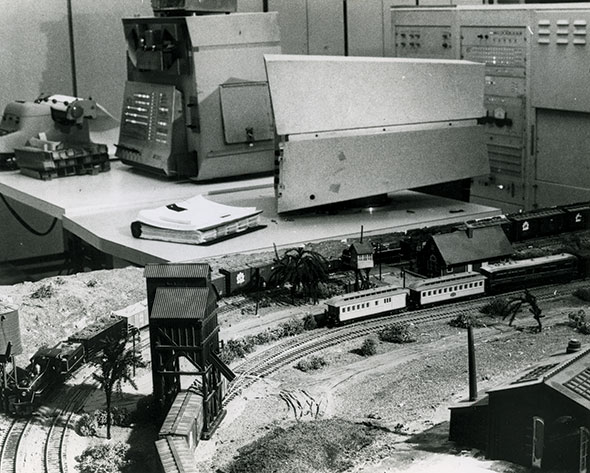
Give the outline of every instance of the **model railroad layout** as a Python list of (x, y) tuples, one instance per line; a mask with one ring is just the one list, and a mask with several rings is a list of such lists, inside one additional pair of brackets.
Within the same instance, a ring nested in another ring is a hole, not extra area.
[[(326, 302), (327, 312), (335, 327), (311, 331), (297, 337), (284, 340), (250, 357), (235, 367), (238, 376), (230, 385), (223, 402), (225, 406), (257, 379), (269, 375), (301, 358), (346, 341), (360, 338), (393, 324), (423, 324), (448, 320), (461, 314), (471, 313), (495, 294), (518, 288), (538, 286), (536, 295), (539, 300), (550, 298), (566, 283), (585, 274), (586, 263), (579, 255), (559, 254), (516, 261), (483, 265), (478, 271), (417, 280), (404, 288), (380, 287), (336, 297)], [(19, 417), (3, 417), (0, 421), (0, 472), (30, 471), (30, 466), (23, 468), (23, 454), (43, 467), (34, 471), (67, 472), (66, 459), (67, 438), (74, 414), (83, 404), (94, 387), (73, 385), (88, 382), (88, 376), (81, 367), (91, 352), (100, 349), (100, 336), (94, 338), (89, 334), (90, 346), (82, 340), (67, 340), (50, 349), (44, 348), (37, 352), (26, 369), (18, 369), (24, 383), (15, 383), (10, 388), (10, 411)], [(556, 238), (557, 229), (585, 230), (588, 226), (580, 227), (590, 216), (590, 205), (580, 205), (568, 209), (562, 208), (535, 212), (525, 226), (520, 217), (503, 217), (463, 225), (503, 225), (504, 231), (516, 241), (533, 241), (528, 238)], [(419, 248), (413, 243), (424, 237), (421, 230), (406, 234), (394, 244), (381, 242), (375, 246), (375, 257), (396, 260), (405, 248)], [(226, 297), (226, 308), (242, 300), (237, 287), (233, 287), (227, 271), (225, 276), (212, 281)], [(42, 399), (44, 404), (52, 405), (52, 392), (60, 393), (59, 407), (37, 407)], [(273, 266), (259, 267), (255, 273), (268, 276)], [(29, 451), (27, 438), (37, 438), (35, 453)], [(585, 282), (576, 281), (567, 285), (568, 290), (586, 286)], [(526, 226), (538, 229), (524, 238), (523, 230)], [(347, 258), (344, 253), (333, 265), (334, 270)], [(72, 376), (72, 385), (63, 386), (64, 379)], [(41, 450), (37, 439), (43, 439)], [(260, 287), (250, 285), (250, 289), (256, 290)], [(516, 221), (521, 230), (515, 230)], [(461, 230), (455, 226), (450, 231)], [(251, 264), (243, 269), (253, 269)], [(571, 217), (572, 208), (576, 215)]]

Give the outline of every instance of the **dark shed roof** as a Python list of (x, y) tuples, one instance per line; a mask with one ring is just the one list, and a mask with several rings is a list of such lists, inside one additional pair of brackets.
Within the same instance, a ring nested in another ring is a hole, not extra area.
[(537, 384), (543, 384), (565, 396), (590, 411), (590, 347), (582, 351), (571, 354), (564, 353), (550, 357), (524, 371), (512, 381), (492, 389), (487, 392), (496, 392), (516, 389)]
[(213, 291), (208, 287), (157, 287), (153, 307), (150, 318), (153, 319), (196, 319), (203, 320), (207, 315), (207, 309), (209, 305), (209, 299)]
[(357, 255), (358, 254), (371, 254), (375, 251), (374, 250), (373, 246), (368, 242), (354, 242), (350, 247), (351, 251), (355, 251)]
[(170, 264), (165, 263), (161, 264), (147, 264), (144, 270), (144, 278), (207, 278), (209, 275), (210, 268), (208, 264), (204, 263), (178, 263)]
[(453, 265), (465, 263), (484, 261), (495, 258), (500, 258), (510, 256), (513, 252), (512, 247), (504, 232), (500, 226), (492, 226), (490, 227), (476, 228), (466, 231), (461, 231), (432, 235), (432, 240), (439, 250), (442, 257), (447, 265)]

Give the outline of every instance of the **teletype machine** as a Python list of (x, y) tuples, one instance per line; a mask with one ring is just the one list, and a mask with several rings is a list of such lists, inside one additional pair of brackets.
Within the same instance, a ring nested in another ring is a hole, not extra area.
[(14, 149), (25, 145), (30, 137), (35, 136), (46, 130), (52, 125), (51, 110), (48, 102), (41, 100), (34, 101), (14, 101), (6, 105), (1, 118), (0, 125), (0, 169), (16, 169), (16, 163), (14, 157)]
[(117, 154), (123, 163), (171, 177), (190, 177), (199, 181), (262, 173), (272, 173), (274, 164), (274, 126), (263, 55), (280, 53), (279, 30), (276, 13), (254, 13), (204, 14), (235, 11), (235, 2), (213, 1), (152, 1), (156, 17), (122, 19), (127, 43), (127, 66), (128, 78), (125, 89)]
[[(16, 108), (8, 106), (9, 111), (17, 113), (13, 118), (14, 123), (29, 118), (24, 122), (33, 124), (20, 130), (28, 132), (24, 142), (17, 140), (12, 143), (16, 164), (23, 174), (41, 179), (83, 174), (94, 174), (110, 169), (107, 145), (91, 142), (88, 119), (97, 118), (98, 112), (104, 110), (99, 107), (94, 100), (62, 95), (51, 95), (38, 98), (34, 103), (25, 102), (17, 104)], [(5, 111), (6, 122), (12, 116)], [(33, 116), (38, 120), (32, 121)], [(45, 116), (46, 109), (49, 115)]]

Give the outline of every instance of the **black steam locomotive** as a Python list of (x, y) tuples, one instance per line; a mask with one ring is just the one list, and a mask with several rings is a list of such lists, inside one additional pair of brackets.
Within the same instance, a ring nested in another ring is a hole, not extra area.
[(84, 363), (90, 360), (96, 353), (102, 349), (107, 338), (118, 338), (127, 332), (127, 319), (120, 317), (115, 316), (102, 319), (93, 324), (88, 326), (51, 348), (42, 346), (32, 357), (29, 364), (25, 369), (17, 367), (10, 374), (5, 393), (8, 412), (14, 415), (30, 415), (43, 399), (46, 399), (50, 392)]

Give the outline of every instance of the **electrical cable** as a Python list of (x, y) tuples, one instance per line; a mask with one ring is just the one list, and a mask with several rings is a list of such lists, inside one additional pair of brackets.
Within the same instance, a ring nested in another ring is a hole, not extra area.
[(27, 230), (31, 233), (38, 236), (45, 236), (49, 234), (54, 228), (56, 224), (58, 219), (54, 217), (54, 218), (50, 226), (46, 231), (42, 232), (35, 229), (28, 224), (10, 205), (3, 194), (0, 194), (0, 197), (13, 217)]

